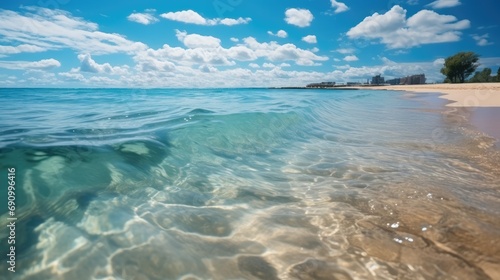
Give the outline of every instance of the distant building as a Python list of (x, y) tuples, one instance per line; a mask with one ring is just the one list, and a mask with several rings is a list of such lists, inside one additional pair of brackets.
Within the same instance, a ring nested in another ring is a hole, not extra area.
[(425, 74), (420, 74), (416, 75), (413, 75), (401, 78), (400, 80), (400, 84), (405, 85), (424, 84), (425, 84), (426, 81)]
[(391, 80), (387, 80), (386, 83), (392, 85), (410, 85), (421, 84), (425, 84), (426, 81), (425, 74), (419, 74), (417, 75), (413, 75), (405, 77), (392, 79)]
[(394, 78), (396, 79), (387, 80), (386, 83), (392, 85), (400, 85), (401, 81), (401, 79), (399, 78)]
[(322, 82), (320, 83), (312, 83), (307, 85), (306, 87), (311, 88), (323, 88), (334, 87), (336, 83), (334, 82)]
[(380, 73), (379, 75), (372, 77), (372, 79), (371, 84), (374, 85), (379, 85), (384, 84), (384, 77), (381, 77)]
[(346, 85), (349, 86), (354, 86), (361, 85), (361, 83), (359, 82), (347, 82)]

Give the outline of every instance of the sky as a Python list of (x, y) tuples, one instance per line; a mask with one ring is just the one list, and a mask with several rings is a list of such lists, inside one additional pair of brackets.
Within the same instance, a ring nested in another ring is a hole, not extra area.
[(480, 69), (489, 66), (494, 74), (500, 66), (500, 24), (498, 20), (499, 0), (367, 0), (185, 0), (181, 1), (137, 0), (105, 1), (49, 0), (0, 2), (0, 87), (129, 87), (148, 88), (171, 87), (248, 87), (303, 86), (311, 82), (333, 81), (338, 83), (363, 82), (378, 74), (388, 79), (424, 73), (428, 82), (442, 82), (445, 77), (439, 73), (445, 58), (461, 51), (473, 51), (480, 55)]

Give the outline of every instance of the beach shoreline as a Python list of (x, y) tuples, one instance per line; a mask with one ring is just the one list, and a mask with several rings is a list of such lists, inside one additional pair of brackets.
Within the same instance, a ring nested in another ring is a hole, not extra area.
[(433, 84), (411, 85), (364, 86), (360, 87), (345, 87), (348, 88), (381, 90), (391, 90), (413, 92), (422, 93), (420, 92), (431, 93), (442, 93), (440, 97), (451, 102), (445, 106), (452, 107), (496, 107), (500, 108), (500, 83), (464, 83), (462, 84)]

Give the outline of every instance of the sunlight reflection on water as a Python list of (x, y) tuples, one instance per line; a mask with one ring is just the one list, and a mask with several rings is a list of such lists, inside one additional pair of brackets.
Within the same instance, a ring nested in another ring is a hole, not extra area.
[(396, 92), (361, 91), (227, 90), (10, 90), (1, 89), (0, 98), (13, 104), (15, 113), (0, 112), (0, 160), (2, 172), (9, 165), (18, 169), (18, 257), (19, 269), (14, 278), (21, 279), (178, 279), (379, 279), (494, 278), (499, 275), (500, 199), (499, 151), (493, 148), (494, 140), (474, 130), (460, 112), (430, 104), (432, 97), (420, 99), (407, 98)]

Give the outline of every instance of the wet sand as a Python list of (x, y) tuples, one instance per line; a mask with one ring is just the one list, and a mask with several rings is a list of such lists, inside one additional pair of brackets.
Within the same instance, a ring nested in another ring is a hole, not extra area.
[(497, 139), (496, 147), (500, 147), (500, 83), (466, 83), (462, 84), (435, 84), (413, 85), (397, 85), (383, 86), (355, 87), (361, 89), (392, 90), (399, 90), (411, 92), (428, 93), (434, 92), (443, 94), (439, 97), (449, 102), (444, 106), (451, 107), (456, 107), (467, 115), (470, 122), (481, 131)]

